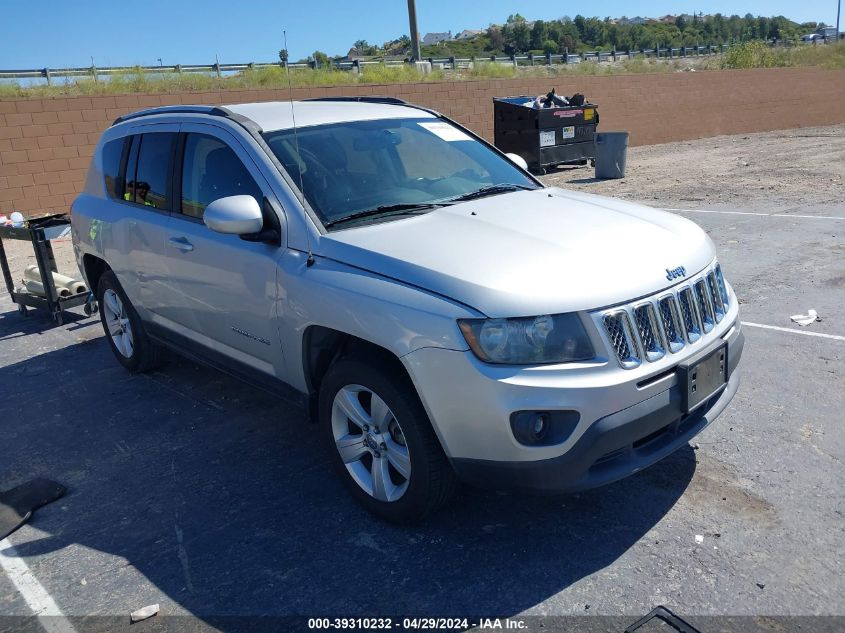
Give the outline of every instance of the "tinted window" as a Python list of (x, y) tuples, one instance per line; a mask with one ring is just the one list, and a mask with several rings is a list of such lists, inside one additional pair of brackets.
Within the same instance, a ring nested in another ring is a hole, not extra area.
[(169, 202), (167, 198), (168, 178), (170, 171), (170, 162), (173, 145), (176, 135), (172, 133), (149, 133), (141, 136), (137, 159), (137, 165), (134, 179), (130, 180), (129, 172), (127, 168), (127, 194), (123, 197), (136, 203), (161, 209), (169, 209)]
[(136, 168), (137, 164), (138, 149), (140, 142), (140, 136), (132, 136), (127, 164), (124, 176), (123, 189), (123, 199), (134, 202)]
[(126, 139), (121, 138), (108, 142), (103, 146), (102, 153), (103, 172), (106, 190), (109, 197), (120, 197), (120, 193), (123, 188), (122, 184), (119, 180), (121, 158)]
[(183, 163), (182, 186), (182, 213), (189, 216), (201, 218), (206, 207), (209, 203), (220, 198), (235, 195), (251, 195), (261, 204), (263, 197), (261, 190), (233, 150), (220, 140), (213, 137), (199, 134), (189, 134), (186, 139)]

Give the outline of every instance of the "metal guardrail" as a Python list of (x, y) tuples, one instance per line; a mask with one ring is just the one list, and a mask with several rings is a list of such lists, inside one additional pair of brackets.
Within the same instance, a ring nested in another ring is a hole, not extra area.
[[(737, 43), (683, 47), (662, 47), (605, 51), (601, 50), (573, 53), (537, 55), (521, 55), (460, 58), (454, 57), (426, 58), (435, 68), (443, 70), (463, 70), (475, 63), (494, 63), (503, 65), (524, 66), (567, 64), (586, 62), (602, 63), (628, 59), (645, 58), (671, 59), (720, 54)], [(269, 63), (213, 64), (188, 64), (123, 67), (89, 67), (54, 69), (50, 68), (15, 70), (0, 70), (0, 80), (42, 79), (50, 86), (55, 78), (82, 78), (105, 79), (110, 76), (137, 73), (158, 74), (201, 73), (219, 77), (271, 67), (286, 67), (282, 62)], [(347, 60), (331, 62), (327, 67), (336, 70), (359, 72), (367, 66), (403, 66), (409, 61), (400, 59), (378, 60)], [(318, 64), (312, 61), (305, 63), (290, 63), (286, 66), (291, 69), (318, 69)], [(776, 47), (794, 47), (797, 42), (777, 40), (769, 44)]]

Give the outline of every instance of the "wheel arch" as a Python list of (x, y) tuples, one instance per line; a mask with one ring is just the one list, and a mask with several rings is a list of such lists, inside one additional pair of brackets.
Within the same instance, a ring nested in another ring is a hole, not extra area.
[(103, 273), (111, 269), (106, 261), (94, 255), (85, 253), (82, 260), (83, 273), (90, 289), (96, 294), (99, 281)]
[(317, 418), (317, 403), (320, 386), (324, 377), (331, 366), (338, 359), (351, 356), (375, 360), (389, 367), (395, 375), (406, 381), (416, 390), (406, 368), (397, 355), (384, 347), (351, 334), (320, 325), (311, 325), (303, 333), (302, 356), (303, 372), (308, 392), (309, 416), (313, 423)]

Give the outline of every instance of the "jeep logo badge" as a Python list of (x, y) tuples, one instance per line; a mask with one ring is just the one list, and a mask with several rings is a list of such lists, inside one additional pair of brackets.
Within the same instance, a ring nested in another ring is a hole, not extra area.
[(685, 268), (682, 266), (672, 269), (666, 269), (666, 276), (667, 280), (672, 280), (677, 278), (681, 278), (686, 276)]

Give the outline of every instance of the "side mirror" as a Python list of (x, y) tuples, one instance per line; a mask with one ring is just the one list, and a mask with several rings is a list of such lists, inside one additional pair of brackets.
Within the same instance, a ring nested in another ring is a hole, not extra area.
[(209, 229), (219, 233), (241, 235), (258, 233), (262, 230), (263, 224), (262, 212), (258, 202), (251, 195), (237, 195), (221, 198), (213, 201), (206, 208), (203, 215), (203, 221)]
[(507, 153), (506, 156), (513, 162), (520, 166), (523, 170), (528, 171), (528, 165), (524, 158), (518, 154), (512, 153)]

